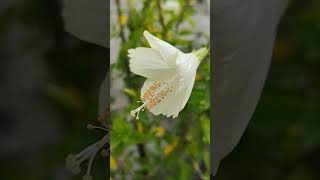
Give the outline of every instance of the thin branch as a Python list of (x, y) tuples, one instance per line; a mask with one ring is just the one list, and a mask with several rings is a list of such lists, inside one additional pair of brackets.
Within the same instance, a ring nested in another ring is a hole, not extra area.
[[(145, 158), (146, 156), (146, 154), (144, 146), (142, 143), (138, 143), (137, 146), (139, 155), (141, 158)], [(136, 131), (138, 128), (137, 121), (135, 118), (133, 121), (133, 125)]]
[(163, 14), (162, 5), (161, 4), (161, 0), (157, 0), (157, 5), (159, 13), (159, 18), (161, 26), (162, 26), (164, 36), (166, 34), (167, 30), (164, 19)]
[(121, 23), (120, 22), (122, 14), (121, 7), (121, 5), (120, 0), (115, 0), (116, 5), (117, 9), (118, 20), (119, 22), (120, 36), (122, 43), (126, 42), (125, 34), (124, 33), (124, 29)]
[[(147, 155), (145, 149), (145, 145), (143, 143), (139, 143), (137, 144), (136, 144), (140, 158), (145, 159), (147, 159)], [(138, 129), (137, 120), (135, 119), (134, 118), (133, 122), (135, 130), (137, 130)], [(147, 170), (143, 170), (143, 172), (142, 172), (145, 177), (147, 176), (148, 172)]]

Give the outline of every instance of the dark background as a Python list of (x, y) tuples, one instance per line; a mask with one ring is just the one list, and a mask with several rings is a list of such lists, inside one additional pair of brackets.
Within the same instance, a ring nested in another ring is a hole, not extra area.
[[(97, 117), (98, 89), (108, 67), (108, 55), (105, 48), (83, 42), (75, 38), (64, 31), (61, 10), (62, 3), (58, 0), (33, 0), (29, 1), (19, 0), (0, 0), (0, 123), (0, 180), (26, 179), (31, 180), (55, 179), (59, 180), (70, 179), (80, 179), (83, 174), (75, 177), (65, 169), (65, 158), (70, 153), (77, 153), (87, 146), (101, 138), (102, 133), (94, 131), (88, 131), (86, 127), (87, 123), (95, 123)], [(97, 179), (104, 179), (106, 175), (108, 162), (99, 156), (94, 163), (93, 173)], [(85, 163), (82, 171), (86, 171)]]
[(290, 5), (284, 17), (281, 22), (275, 44), (273, 57), (270, 70), (262, 96), (255, 113), (240, 143), (234, 151), (222, 161), (216, 180), (233, 180), (237, 179), (252, 180), (316, 180), (320, 179), (319, 163), (320, 161), (320, 10), (320, 2), (316, 0), (308, 0), (306, 1), (291, 1)]

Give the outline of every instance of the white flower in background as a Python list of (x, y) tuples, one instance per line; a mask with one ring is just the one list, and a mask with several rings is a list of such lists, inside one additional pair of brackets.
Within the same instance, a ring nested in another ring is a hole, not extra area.
[(185, 106), (189, 98), (193, 88), (197, 69), (202, 59), (206, 56), (208, 52), (207, 48), (202, 48), (196, 51), (189, 53), (184, 53), (170, 44), (159, 39), (150, 34), (149, 32), (145, 31), (144, 36), (152, 48), (140, 47), (135, 49), (131, 49), (127, 52), (130, 59), (130, 69), (132, 73), (142, 76), (147, 78), (141, 90), (141, 99), (143, 104), (139, 107), (130, 113), (138, 119), (139, 117), (139, 112), (144, 110), (146, 108), (155, 115), (163, 114), (168, 117), (172, 116), (173, 118), (177, 117), (179, 113)]

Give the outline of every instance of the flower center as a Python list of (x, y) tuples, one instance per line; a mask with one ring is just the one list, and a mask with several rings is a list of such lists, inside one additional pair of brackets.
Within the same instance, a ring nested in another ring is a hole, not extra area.
[(135, 110), (131, 111), (131, 115), (139, 119), (139, 115), (140, 111), (144, 111), (145, 107), (146, 108), (149, 110), (150, 110), (160, 103), (168, 94), (169, 93), (173, 91), (173, 87), (171, 85), (174, 78), (173, 78), (167, 82), (163, 81), (157, 81), (155, 82), (151, 85), (150, 86), (143, 95), (142, 98), (142, 100), (143, 104)]
[(151, 109), (158, 104), (166, 97), (169, 92), (172, 92), (173, 87), (171, 87), (170, 88), (169, 83), (163, 81), (160, 81), (156, 82), (152, 85), (150, 87), (144, 94), (142, 98), (143, 102), (147, 102), (147, 104), (146, 106), (149, 111)]

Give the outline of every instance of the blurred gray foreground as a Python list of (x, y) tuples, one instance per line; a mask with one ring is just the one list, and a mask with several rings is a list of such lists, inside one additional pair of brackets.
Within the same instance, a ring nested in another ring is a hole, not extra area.
[(75, 36), (85, 41), (103, 46), (105, 47), (109, 45), (109, 27), (108, 29), (109, 21), (109, 1), (103, 0), (97, 0), (93, 1), (85, 0), (64, 0), (64, 8), (63, 15), (65, 22), (65, 26), (66, 30), (73, 34)]
[(212, 22), (211, 26), (213, 57), (213, 79), (212, 83), (213, 93), (211, 106), (212, 108), (212, 115), (211, 132), (213, 132), (213, 140), (211, 144), (211, 149), (213, 149), (213, 154), (211, 154), (211, 171), (216, 174), (220, 161), (233, 150), (239, 141), (255, 109), (261, 94), (270, 64), (272, 53), (274, 38), (275, 40), (277, 26), (288, 2), (287, 0), (215, 0), (212, 4), (211, 14)]

